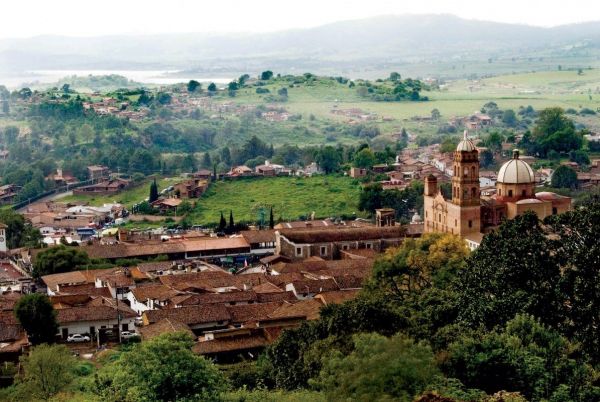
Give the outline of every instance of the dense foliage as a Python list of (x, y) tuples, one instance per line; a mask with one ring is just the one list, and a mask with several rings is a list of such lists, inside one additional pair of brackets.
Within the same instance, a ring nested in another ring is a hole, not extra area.
[(56, 317), (56, 312), (47, 296), (37, 293), (33, 293), (21, 297), (14, 307), (14, 314), (18, 321), (26, 332), (29, 340), (34, 346), (43, 343), (54, 343), (59, 326)]

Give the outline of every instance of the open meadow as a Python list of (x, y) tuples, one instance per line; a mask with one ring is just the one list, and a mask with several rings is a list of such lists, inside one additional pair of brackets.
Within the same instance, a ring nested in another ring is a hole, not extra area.
[(272, 206), (275, 220), (296, 220), (303, 216), (309, 216), (313, 211), (316, 218), (324, 218), (345, 215), (351, 216), (355, 214), (362, 217), (357, 208), (358, 198), (360, 190), (360, 184), (351, 178), (342, 176), (317, 176), (306, 178), (282, 177), (247, 179), (241, 179), (229, 181), (220, 181), (211, 185), (209, 189), (196, 203), (196, 207), (189, 217), (193, 223), (202, 224), (218, 223), (222, 211), (227, 220), (232, 210), (235, 221), (258, 222), (261, 207), (265, 208), (265, 220), (268, 224), (270, 206)]

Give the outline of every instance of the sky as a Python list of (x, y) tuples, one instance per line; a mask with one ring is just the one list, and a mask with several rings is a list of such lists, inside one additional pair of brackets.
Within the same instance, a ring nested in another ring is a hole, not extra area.
[(266, 32), (297, 28), (307, 28), (343, 20), (357, 19), (381, 15), (406, 14), (450, 13), (464, 18), (544, 26), (551, 26), (595, 20), (600, 20), (600, 0), (508, 0), (492, 1), (470, 0), (238, 0), (106, 0), (99, 1), (79, 0), (0, 0), (0, 38), (30, 37), (40, 35), (93, 36), (117, 34), (140, 34), (198, 32)]

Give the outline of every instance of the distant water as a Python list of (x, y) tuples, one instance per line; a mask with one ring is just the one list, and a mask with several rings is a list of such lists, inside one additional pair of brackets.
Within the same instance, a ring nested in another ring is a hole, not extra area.
[(0, 75), (0, 85), (5, 85), (12, 89), (21, 87), (26, 84), (42, 85), (54, 83), (65, 77), (74, 75), (84, 77), (91, 75), (109, 75), (114, 74), (123, 76), (134, 81), (148, 84), (163, 85), (168, 85), (196, 80), (200, 82), (213, 82), (217, 84), (226, 84), (232, 80), (232, 78), (216, 77), (206, 77), (192, 76), (180, 77), (176, 75), (179, 71), (153, 70), (36, 70), (16, 75), (4, 76)]

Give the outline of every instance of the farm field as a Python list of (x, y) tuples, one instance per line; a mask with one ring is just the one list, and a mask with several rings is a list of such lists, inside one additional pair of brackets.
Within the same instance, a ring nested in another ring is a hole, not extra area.
[[(149, 186), (152, 181), (148, 180), (142, 183), (115, 195), (103, 196), (79, 195), (73, 195), (61, 198), (60, 202), (77, 202), (86, 203), (92, 206), (101, 206), (107, 203), (120, 203), (129, 208), (134, 204), (142, 201), (148, 197), (149, 193)], [(162, 178), (157, 180), (159, 191), (182, 180), (181, 178)]]
[(275, 220), (296, 220), (303, 216), (308, 216), (314, 211), (316, 218), (324, 218), (345, 215), (353, 215), (362, 216), (357, 207), (360, 189), (360, 184), (351, 178), (342, 176), (317, 176), (309, 178), (300, 178), (282, 177), (234, 180), (214, 183), (206, 193), (197, 201), (194, 211), (189, 215), (189, 219), (196, 224), (205, 224), (218, 223), (222, 211), (227, 220), (231, 209), (236, 222), (257, 222), (259, 218), (259, 209), (264, 206), (266, 211), (265, 219), (268, 223), (270, 206), (272, 206)]

